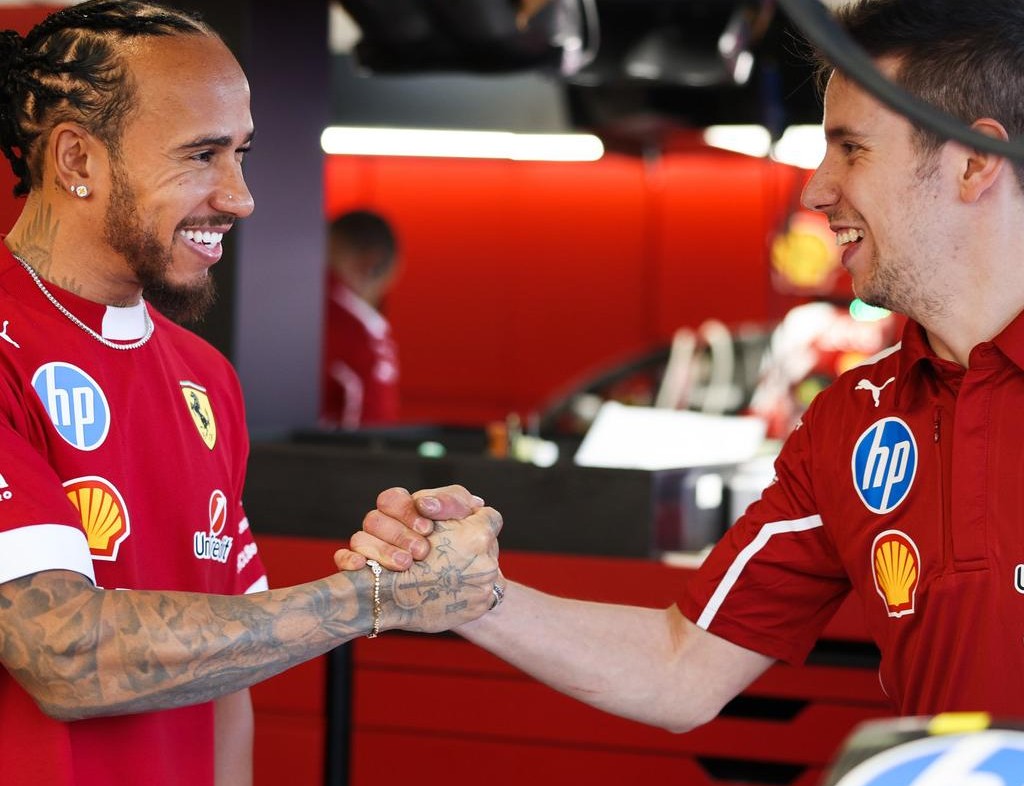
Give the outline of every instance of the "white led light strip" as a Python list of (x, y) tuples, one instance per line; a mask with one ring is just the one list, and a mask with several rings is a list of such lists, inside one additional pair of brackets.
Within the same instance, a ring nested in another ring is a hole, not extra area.
[(604, 147), (599, 138), (589, 134), (532, 134), (492, 131), (479, 131), (349, 127), (333, 126), (325, 129), (321, 137), (321, 145), (324, 153), (340, 155), (443, 157), (547, 161), (595, 161), (603, 157)]

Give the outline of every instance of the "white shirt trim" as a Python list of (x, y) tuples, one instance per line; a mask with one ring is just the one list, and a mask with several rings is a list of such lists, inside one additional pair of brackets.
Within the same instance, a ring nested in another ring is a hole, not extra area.
[(247, 588), (243, 594), (249, 594), (269, 590), (269, 585), (267, 577), (264, 575)]
[(137, 305), (123, 307), (107, 306), (101, 325), (101, 335), (105, 338), (111, 340), (137, 340), (146, 334), (146, 321), (145, 317), (146, 305), (141, 299)]
[(363, 412), (364, 384), (358, 373), (342, 361), (337, 361), (331, 367), (331, 375), (334, 381), (341, 386), (345, 393), (344, 409), (340, 417), (340, 425), (345, 428), (354, 429), (359, 427)]
[(83, 574), (95, 585), (95, 576), (87, 539), (82, 531), (71, 526), (52, 524), (41, 524), (20, 527), (16, 529), (0, 532), (0, 584), (45, 570), (68, 570)]
[(898, 351), (902, 348), (902, 340), (896, 344), (882, 350), (857, 365), (857, 367), (861, 367), (875, 364)]
[(745, 567), (756, 554), (765, 547), (774, 535), (807, 531), (824, 526), (820, 516), (815, 514), (798, 520), (773, 522), (765, 524), (751, 542), (736, 557), (728, 569), (696, 622), (697, 627), (707, 630), (731, 590), (739, 579)]
[(388, 322), (374, 307), (357, 295), (347, 287), (343, 285), (335, 289), (334, 296), (335, 302), (342, 308), (350, 312), (364, 327), (373, 338), (382, 340), (387, 337), (389, 330)]

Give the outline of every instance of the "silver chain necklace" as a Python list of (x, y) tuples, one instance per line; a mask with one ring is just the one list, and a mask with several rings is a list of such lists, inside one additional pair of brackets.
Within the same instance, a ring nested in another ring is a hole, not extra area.
[(16, 254), (12, 254), (30, 276), (36, 285), (48, 300), (53, 304), (55, 308), (76, 325), (96, 340), (103, 345), (112, 349), (125, 351), (140, 348), (148, 342), (154, 333), (155, 326), (148, 312), (148, 308), (143, 304), (143, 315), (145, 326), (145, 332), (143, 336), (134, 342), (126, 343), (117, 343), (109, 340), (88, 326), (67, 309), (47, 288), (35, 269), (25, 260)]

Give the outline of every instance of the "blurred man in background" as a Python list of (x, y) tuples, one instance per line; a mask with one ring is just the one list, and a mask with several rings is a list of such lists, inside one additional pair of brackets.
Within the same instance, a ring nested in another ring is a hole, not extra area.
[(355, 210), (339, 216), (331, 223), (329, 241), (328, 300), (326, 308), (321, 418), (324, 425), (353, 429), (365, 426), (385, 425), (397, 421), (399, 413), (399, 369), (397, 348), (387, 321), (381, 312), (382, 300), (393, 282), (398, 268), (398, 245), (393, 230), (384, 217), (367, 210)]

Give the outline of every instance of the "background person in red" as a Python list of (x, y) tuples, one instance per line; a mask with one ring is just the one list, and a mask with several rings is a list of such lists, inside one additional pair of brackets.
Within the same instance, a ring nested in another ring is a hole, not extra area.
[(383, 217), (367, 210), (356, 210), (341, 215), (330, 224), (328, 294), (323, 370), (322, 424), (349, 429), (394, 423), (399, 417), (399, 367), (397, 347), (388, 322), (380, 311), (383, 297), (394, 280), (398, 266), (398, 246), (392, 228)]

